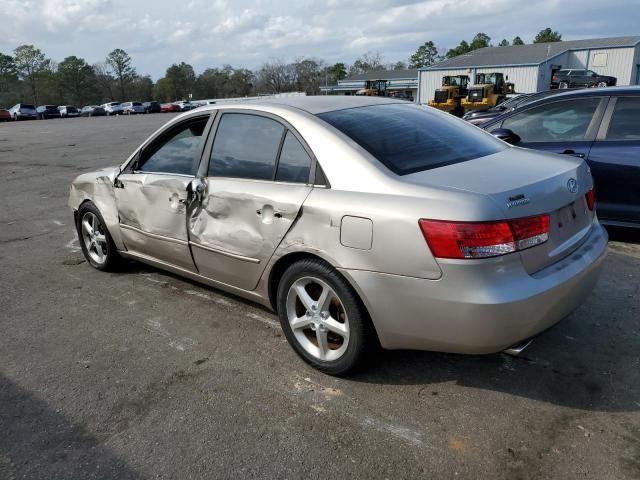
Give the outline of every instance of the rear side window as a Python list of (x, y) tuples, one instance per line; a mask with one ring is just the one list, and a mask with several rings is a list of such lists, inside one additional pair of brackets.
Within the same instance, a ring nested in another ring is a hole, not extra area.
[(629, 97), (620, 97), (617, 100), (606, 138), (608, 140), (640, 140), (640, 97), (635, 98)]
[(352, 139), (393, 172), (399, 175), (404, 175), (466, 161), (493, 154), (508, 148), (476, 127), (463, 123), (459, 120), (426, 107), (409, 104), (387, 104), (347, 109), (319, 114), (319, 117)]
[(309, 179), (311, 159), (302, 145), (291, 131), (288, 131), (284, 140), (278, 164), (276, 176), (277, 181), (301, 183), (307, 183)]
[(600, 102), (600, 98), (585, 98), (555, 102), (537, 106), (514, 115), (502, 121), (502, 128), (509, 129), (516, 133), (524, 143), (537, 142), (579, 141), (584, 139), (594, 114)]
[(221, 117), (212, 149), (208, 175), (215, 177), (226, 177), (268, 180), (273, 180), (278, 153), (284, 132), (284, 126), (278, 122), (268, 118), (255, 115), (228, 113)]

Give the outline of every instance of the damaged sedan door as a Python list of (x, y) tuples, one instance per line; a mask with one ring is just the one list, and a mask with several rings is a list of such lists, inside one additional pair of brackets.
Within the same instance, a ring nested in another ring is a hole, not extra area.
[(310, 152), (296, 132), (277, 118), (266, 114), (232, 112), (221, 115), (214, 126), (215, 138), (209, 141), (210, 158), (204, 159), (200, 169), (201, 176), (195, 180), (193, 190), (198, 198), (190, 214), (189, 225), (190, 243), (195, 263), (200, 273), (215, 280), (241, 289), (250, 290), (255, 288), (265, 267), (275, 250), (297, 218), (303, 203), (311, 190), (310, 176), (312, 160)]
[(195, 172), (204, 144), (204, 134), (210, 114), (189, 119), (169, 127), (141, 149), (133, 160), (116, 179), (114, 186), (122, 238), (127, 250), (135, 254), (162, 261), (191, 271), (195, 270), (188, 244), (188, 235), (186, 225), (187, 188), (195, 176)]

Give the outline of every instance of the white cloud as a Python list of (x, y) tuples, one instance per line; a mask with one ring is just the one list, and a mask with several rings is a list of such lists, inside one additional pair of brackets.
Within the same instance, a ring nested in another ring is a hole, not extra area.
[(379, 51), (388, 62), (407, 59), (422, 42), (432, 39), (438, 47), (451, 48), (463, 39), (470, 40), (476, 32), (486, 32), (496, 44), (503, 38), (511, 39), (518, 34), (529, 43), (537, 31), (548, 26), (560, 31), (565, 39), (632, 34), (638, 32), (633, 13), (637, 8), (637, 0), (610, 0), (605, 8), (595, 0), (390, 0), (192, 0), (181, 2), (171, 0), (0, 0), (0, 24), (4, 27), (0, 42), (0, 52), (8, 53), (21, 44), (32, 43), (58, 61), (69, 55), (81, 56), (91, 63), (102, 61), (108, 52), (115, 48), (123, 48), (131, 54), (139, 72), (159, 77), (172, 62), (191, 61), (196, 71), (226, 63), (254, 68), (269, 58), (291, 59), (303, 56), (321, 57), (330, 62), (341, 61), (350, 62), (365, 51)]

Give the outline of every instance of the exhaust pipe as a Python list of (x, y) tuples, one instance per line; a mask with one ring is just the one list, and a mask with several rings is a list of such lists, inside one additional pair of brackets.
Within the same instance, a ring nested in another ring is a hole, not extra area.
[(514, 345), (507, 349), (502, 352), (504, 353), (513, 356), (519, 356), (533, 341), (533, 339), (528, 339), (518, 344)]

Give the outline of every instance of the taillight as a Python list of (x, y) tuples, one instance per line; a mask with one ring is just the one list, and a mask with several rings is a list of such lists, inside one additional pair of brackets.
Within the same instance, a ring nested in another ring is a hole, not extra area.
[(587, 205), (589, 209), (589, 210), (594, 211), (596, 202), (595, 191), (592, 189), (587, 192), (585, 196)]
[(550, 219), (549, 214), (512, 220), (485, 222), (460, 222), (436, 220), (420, 219), (419, 225), (430, 249), (435, 257), (457, 259), (494, 257), (526, 249), (547, 241), (549, 236)]

